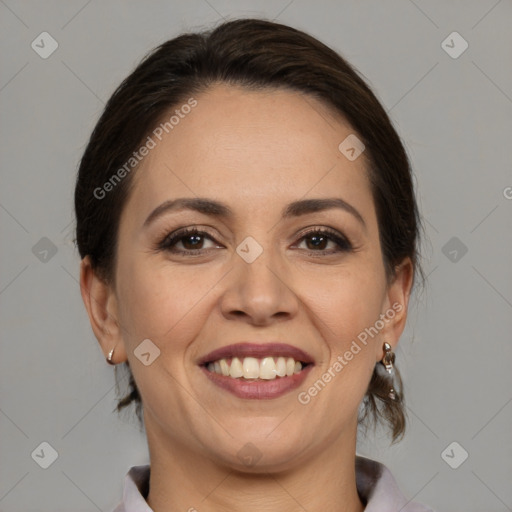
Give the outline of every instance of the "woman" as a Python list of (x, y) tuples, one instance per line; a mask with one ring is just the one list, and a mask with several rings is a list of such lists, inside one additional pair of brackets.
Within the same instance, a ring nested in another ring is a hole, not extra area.
[(75, 195), (82, 296), (95, 334), (109, 363), (128, 366), (131, 392), (119, 402), (118, 409), (135, 402), (147, 434), (151, 465), (132, 467), (126, 478), (123, 500), (116, 512), (197, 510), (205, 511), (265, 510), (426, 511), (430, 508), (406, 500), (386, 466), (355, 454), (358, 425), (380, 419), (388, 421), (394, 442), (403, 435), (405, 424), (400, 377), (394, 367), (394, 352), (405, 325), (409, 298), (416, 274), (419, 221), (408, 159), (401, 142), (378, 100), (348, 63), (318, 40), (293, 28), (263, 20), (246, 19), (227, 22), (207, 33), (181, 35), (155, 49), (115, 91), (91, 136), (80, 165)]

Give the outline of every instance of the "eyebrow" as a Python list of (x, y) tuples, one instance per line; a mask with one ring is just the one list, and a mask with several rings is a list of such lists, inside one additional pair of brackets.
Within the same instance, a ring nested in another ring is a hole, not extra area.
[[(166, 201), (154, 209), (145, 220), (143, 227), (146, 227), (163, 215), (169, 212), (183, 210), (189, 210), (196, 211), (203, 214), (219, 218), (230, 219), (234, 217), (234, 213), (232, 209), (224, 203), (214, 200), (206, 198), (180, 198)], [(344, 210), (352, 215), (366, 228), (365, 222), (362, 216), (356, 208), (341, 198), (315, 198), (295, 201), (287, 205), (282, 211), (282, 218), (288, 218), (297, 217), (311, 213), (336, 208)]]

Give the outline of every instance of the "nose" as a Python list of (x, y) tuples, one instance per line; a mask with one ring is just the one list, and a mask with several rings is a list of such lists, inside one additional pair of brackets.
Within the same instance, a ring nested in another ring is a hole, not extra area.
[(293, 284), (284, 264), (279, 264), (277, 255), (272, 255), (270, 250), (266, 249), (253, 263), (248, 263), (236, 254), (234, 256), (234, 262), (235, 268), (227, 275), (226, 288), (221, 300), (221, 309), (224, 316), (229, 319), (242, 319), (248, 323), (259, 326), (266, 325), (291, 319), (297, 314), (300, 302), (293, 288)]

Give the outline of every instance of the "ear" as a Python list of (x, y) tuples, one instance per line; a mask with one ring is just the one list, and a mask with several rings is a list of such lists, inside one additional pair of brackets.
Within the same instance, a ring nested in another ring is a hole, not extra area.
[[(381, 339), (388, 342), (395, 350), (406, 323), (409, 301), (413, 281), (414, 269), (411, 259), (407, 256), (400, 264), (395, 267), (395, 274), (388, 288), (381, 317), (385, 319), (385, 326), (381, 332)], [(381, 360), (384, 354), (381, 346), (377, 348), (377, 360)]]
[(82, 298), (86, 308), (90, 321), (92, 329), (97, 339), (106, 358), (111, 350), (115, 348), (114, 354), (111, 361), (117, 364), (127, 360), (126, 353), (120, 327), (118, 320), (117, 300), (113, 288), (102, 279), (92, 267), (90, 257), (86, 256), (81, 262), (80, 267), (80, 286)]

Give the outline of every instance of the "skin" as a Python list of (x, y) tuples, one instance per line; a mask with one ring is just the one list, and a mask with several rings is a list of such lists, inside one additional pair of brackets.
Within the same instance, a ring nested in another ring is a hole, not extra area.
[[(402, 261), (391, 284), (386, 281), (375, 209), (366, 172), (365, 154), (350, 162), (337, 147), (354, 130), (317, 100), (292, 91), (254, 91), (218, 84), (196, 97), (198, 105), (150, 152), (136, 172), (133, 191), (123, 211), (119, 228), (115, 283), (107, 284), (96, 275), (87, 256), (81, 263), (81, 289), (92, 327), (105, 355), (115, 346), (114, 363), (128, 360), (142, 397), (151, 464), (150, 491), (146, 501), (157, 512), (173, 510), (228, 511), (296, 511), (299, 506), (310, 511), (362, 511), (364, 507), (357, 494), (354, 467), (358, 410), (376, 363), (382, 359), (384, 340), (395, 349), (405, 324), (413, 270), (409, 259)], [(195, 362), (211, 350), (243, 340), (280, 341), (294, 345), (313, 355), (316, 364), (300, 388), (272, 400), (242, 400), (210, 383)], [(297, 394), (307, 389), (343, 355), (361, 332), (372, 325), (395, 304), (403, 306), (340, 372), (305, 406), (298, 402)], [(144, 228), (144, 220), (161, 202), (182, 197), (205, 197), (224, 202), (234, 211), (234, 218), (222, 219), (189, 210), (168, 212)], [(282, 220), (280, 211), (291, 201), (329, 197), (342, 198), (361, 213), (365, 226), (350, 212), (335, 208)], [(204, 250), (200, 256), (183, 256), (156, 248), (161, 239), (180, 228), (194, 226), (209, 233), (196, 247), (186, 238), (176, 243), (175, 250)], [(336, 252), (336, 243), (330, 239), (318, 248), (310, 237), (302, 238), (310, 228), (331, 228), (348, 238), (353, 250)], [(160, 356), (147, 367), (134, 356), (135, 348), (147, 337), (160, 349)], [(247, 263), (235, 250), (247, 236), (253, 237), (264, 251), (253, 263)], [(245, 466), (236, 453), (250, 441), (261, 458), (252, 466)]]

